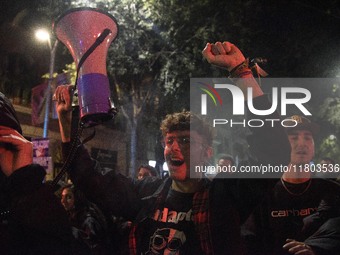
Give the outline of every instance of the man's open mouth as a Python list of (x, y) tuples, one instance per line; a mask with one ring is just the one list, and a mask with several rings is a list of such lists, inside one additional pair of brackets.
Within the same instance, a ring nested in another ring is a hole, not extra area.
[(182, 166), (180, 165), (184, 164), (184, 160), (174, 159), (169, 159), (169, 163), (174, 166)]

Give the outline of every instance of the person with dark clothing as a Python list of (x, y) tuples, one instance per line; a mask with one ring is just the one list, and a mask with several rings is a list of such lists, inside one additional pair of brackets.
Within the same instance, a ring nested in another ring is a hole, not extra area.
[(138, 167), (137, 172), (137, 179), (140, 180), (146, 177), (158, 177), (158, 174), (155, 168), (147, 164), (142, 164)]
[[(306, 217), (303, 220), (304, 224), (301, 233), (302, 231), (305, 241), (298, 241), (289, 239), (287, 243), (282, 247), (291, 254), (323, 255), (340, 255), (340, 196), (333, 193), (321, 201), (316, 213)], [(339, 185), (337, 182), (330, 182), (329, 185)]]
[(105, 217), (97, 206), (87, 200), (80, 190), (75, 189), (74, 185), (69, 184), (61, 188), (61, 202), (68, 214), (72, 229), (72, 233), (76, 240), (74, 247), (74, 254), (102, 254), (100, 255), (110, 254), (111, 245), (108, 233), (108, 226)]
[[(284, 248), (293, 254), (297, 254), (301, 249), (304, 250), (309, 248), (317, 255), (326, 255), (330, 254), (335, 255), (340, 255), (340, 198), (339, 194), (333, 193), (329, 193), (321, 202), (317, 209), (317, 212), (311, 215), (304, 218), (303, 221), (304, 224), (302, 230), (305, 239), (303, 242), (299, 242), (292, 240), (283, 246)], [(333, 185), (338, 186), (340, 184), (334, 181), (330, 181), (328, 185)]]
[(46, 174), (44, 168), (39, 165), (33, 164), (33, 157), (32, 159), (33, 148), (32, 143), (25, 139), (22, 135), (22, 130), (14, 109), (10, 101), (0, 92), (0, 206), (0, 253), (5, 255), (10, 254), (16, 255), (21, 254), (25, 255), (36, 254), (70, 254), (73, 239), (70, 226), (65, 212), (50, 186), (42, 183)]
[[(253, 239), (253, 243), (249, 244), (252, 250), (261, 250), (261, 252), (255, 254), (286, 255), (291, 254), (282, 248), (286, 243), (287, 239), (297, 240), (301, 242), (305, 240), (307, 232), (303, 233), (304, 221), (305, 217), (314, 215), (318, 211), (318, 206), (327, 193), (336, 193), (337, 187), (330, 186), (329, 181), (318, 179), (310, 179), (311, 184), (298, 189), (288, 184), (285, 184), (287, 188), (292, 194), (291, 194), (284, 188), (282, 183), (277, 183), (272, 193), (268, 194), (261, 206), (255, 210), (250, 219), (247, 220), (246, 224), (251, 233), (255, 233), (256, 238)], [(258, 248), (254, 248), (254, 242)], [(248, 254), (254, 254), (251, 250)], [(313, 231), (309, 230), (310, 235)]]
[[(73, 183), (82, 189), (88, 198), (93, 201), (104, 211), (117, 215), (121, 215), (133, 221), (128, 243), (130, 254), (207, 254), (242, 255), (244, 251), (240, 235), (240, 223), (244, 221), (272, 184), (269, 180), (259, 179), (242, 179), (238, 180), (217, 178), (210, 180), (203, 177), (197, 178), (190, 177), (190, 170), (195, 165), (203, 165), (212, 157), (212, 135), (210, 127), (198, 116), (189, 112), (180, 112), (166, 116), (161, 125), (161, 129), (163, 134), (164, 156), (168, 165), (170, 177), (166, 180), (151, 178), (146, 178), (140, 181), (127, 179), (119, 175), (102, 176), (96, 169), (99, 165), (91, 159), (85, 148), (81, 145), (77, 152), (69, 175)], [(209, 63), (223, 67), (233, 72), (233, 78), (248, 78), (234, 80), (245, 95), (249, 87), (253, 88), (253, 98), (255, 107), (263, 109), (269, 108), (268, 100), (253, 77), (240, 50), (234, 45), (228, 42), (218, 42), (214, 44), (208, 43), (203, 51), (203, 55)], [(254, 142), (261, 143), (265, 142), (266, 146), (257, 146), (256, 151), (258, 163), (273, 164), (273, 165), (289, 163), (290, 148), (287, 136), (282, 126), (275, 126), (265, 125), (260, 128), (253, 128)], [(70, 146), (70, 125), (71, 121), (70, 86), (57, 87), (55, 95), (63, 145), (63, 151), (67, 156)], [(270, 118), (278, 118), (277, 114), (273, 114)]]
[(321, 225), (319, 229), (305, 240), (304, 244), (310, 247), (314, 250), (316, 255), (330, 255), (328, 254), (336, 255), (340, 255), (340, 216), (337, 217), (330, 218)]
[[(338, 195), (340, 191), (340, 186), (330, 180), (312, 177), (309, 167), (314, 155), (314, 137), (319, 127), (303, 116), (295, 115), (286, 119), (286, 123), (295, 121), (296, 125), (291, 125), (287, 130), (288, 136), (291, 146), (291, 159), (287, 169), (283, 174), (279, 182), (277, 182), (272, 191), (267, 194), (264, 200), (256, 209), (248, 219), (243, 227), (244, 233), (244, 238), (248, 247), (248, 254), (279, 255), (286, 255), (291, 254), (289, 250), (292, 246), (300, 247), (306, 255), (318, 255), (312, 246), (299, 246), (307, 237), (303, 230), (305, 218), (316, 213), (321, 201), (328, 198), (332, 194)], [(314, 232), (309, 230), (310, 234)]]

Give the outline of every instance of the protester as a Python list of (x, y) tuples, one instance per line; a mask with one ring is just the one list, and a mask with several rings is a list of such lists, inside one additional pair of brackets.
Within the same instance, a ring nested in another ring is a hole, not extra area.
[(9, 100), (0, 92), (0, 205), (0, 213), (1, 217), (0, 230), (0, 254), (29, 254), (68, 254), (71, 250), (72, 235), (70, 226), (65, 211), (57, 199), (50, 187), (44, 184), (45, 170), (40, 166), (32, 163), (33, 148), (32, 143), (25, 139), (22, 135), (22, 130), (14, 109)]
[(95, 204), (89, 202), (82, 193), (81, 191), (75, 189), (74, 185), (70, 184), (61, 188), (61, 202), (68, 214), (72, 229), (72, 233), (76, 240), (74, 247), (74, 254), (102, 254), (100, 255), (110, 254), (111, 245), (108, 233), (108, 228), (106, 220), (103, 214)]
[(218, 157), (217, 165), (221, 168), (225, 167), (227, 168), (233, 166), (234, 166), (235, 162), (234, 163), (234, 159), (231, 155), (227, 154), (222, 154), (224, 155), (220, 155), (219, 159)]
[[(340, 255), (340, 216), (336, 216), (338, 217), (329, 218), (325, 223), (321, 225), (319, 229), (305, 240), (304, 241), (304, 245), (312, 248), (308, 250), (315, 252), (310, 255), (328, 255), (330, 254), (335, 255)], [(294, 254), (299, 254), (295, 252)]]
[[(295, 115), (286, 119), (288, 136), (291, 146), (291, 159), (288, 167), (288, 171), (283, 173), (281, 180), (276, 184), (274, 188), (266, 197), (262, 204), (258, 207), (247, 221), (244, 227), (245, 239), (249, 250), (249, 254), (277, 255), (290, 254), (282, 246), (289, 247), (295, 245), (299, 245), (306, 237), (302, 230), (304, 225), (304, 218), (315, 213), (322, 199), (327, 199), (332, 194), (339, 194), (339, 185), (331, 181), (322, 179), (312, 178), (311, 172), (309, 168), (311, 162), (314, 156), (314, 137), (318, 131), (318, 126), (303, 116)], [(303, 246), (305, 254), (314, 254), (313, 246)], [(297, 125), (290, 125), (294, 123)]]
[[(211, 181), (205, 178), (190, 178), (190, 166), (204, 164), (212, 157), (212, 134), (209, 126), (196, 115), (189, 112), (181, 112), (166, 116), (161, 125), (164, 140), (164, 156), (169, 168), (170, 178), (165, 180), (150, 178), (137, 182), (132, 182), (120, 175), (101, 176), (95, 168), (99, 165), (91, 159), (84, 147), (80, 147), (69, 174), (74, 184), (79, 186), (87, 196), (105, 211), (133, 220), (133, 224), (128, 243), (131, 254), (209, 254), (240, 255), (244, 253), (240, 237), (240, 223), (245, 219), (267, 191), (269, 182), (265, 180), (242, 180), (238, 183), (232, 180), (215, 178)], [(255, 80), (245, 61), (245, 57), (236, 46), (228, 42), (218, 42), (214, 44), (208, 43), (203, 51), (203, 55), (209, 63), (225, 68), (231, 72), (231, 76), (235, 78), (249, 78), (234, 80), (245, 95), (249, 87), (253, 88), (254, 104), (259, 107), (269, 108), (268, 100)], [(266, 144), (266, 146), (256, 146), (253, 151), (256, 155), (259, 163), (272, 164), (287, 164), (289, 160), (290, 146), (285, 132), (281, 126), (264, 125), (260, 128), (253, 128), (253, 144)], [(68, 152), (70, 144), (71, 103), (70, 98), (70, 86), (62, 86), (57, 88), (55, 95), (63, 145), (63, 151)], [(148, 194), (142, 198), (139, 194)], [(279, 118), (275, 116), (265, 116), (272, 118)]]
[(157, 177), (158, 175), (155, 168), (147, 164), (141, 164), (137, 170), (137, 178), (138, 180), (142, 180), (145, 177), (149, 177), (154, 176), (152, 177)]
[(340, 217), (338, 213), (338, 216), (330, 218), (322, 222), (325, 222), (310, 236), (302, 242), (291, 239), (287, 239), (286, 243), (283, 247), (289, 254), (293, 254), (298, 255), (298, 254), (311, 255), (340, 255)]
[[(295, 240), (290, 240), (282, 247), (287, 250), (292, 254), (300, 254), (301, 249), (313, 255), (326, 255), (330, 254), (335, 255), (340, 255), (340, 195), (336, 193), (332, 193), (323, 199), (318, 207), (317, 212), (303, 219), (303, 227), (302, 232), (305, 239), (302, 243)], [(339, 184), (332, 181), (328, 185), (337, 185)]]

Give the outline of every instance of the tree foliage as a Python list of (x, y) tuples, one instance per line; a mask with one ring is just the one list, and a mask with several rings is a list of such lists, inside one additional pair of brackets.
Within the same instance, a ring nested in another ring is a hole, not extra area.
[[(49, 27), (58, 16), (70, 8), (87, 6), (99, 8), (107, 11), (115, 17), (119, 26), (119, 35), (109, 48), (107, 71), (111, 82), (113, 95), (130, 130), (136, 129), (136, 134), (149, 134), (139, 135), (135, 150), (141, 153), (135, 157), (145, 158), (144, 149), (153, 143), (148, 137), (156, 137), (160, 120), (165, 114), (189, 108), (189, 78), (194, 77), (224, 77), (227, 71), (212, 67), (202, 59), (201, 52), (207, 42), (224, 41), (228, 40), (238, 45), (247, 57), (264, 57), (268, 59), (268, 65), (265, 69), (273, 77), (319, 77), (334, 76), (338, 70), (335, 56), (339, 55), (338, 21), (339, 17), (335, 10), (335, 1), (329, 0), (321, 2), (296, 1), (290, 2), (281, 0), (269, 2), (262, 0), (255, 1), (247, 0), (240, 1), (222, 0), (106, 0), (76, 1), (68, 0), (33, 0), (24, 2), (23, 8), (30, 11), (30, 20), (40, 16), (38, 23), (45, 23)], [(336, 98), (326, 99), (322, 120), (331, 122), (333, 128), (338, 128), (339, 103)], [(5, 76), (7, 70), (1, 66), (1, 85), (6, 84), (6, 88), (17, 87), (23, 83), (29, 88), (38, 83), (27, 80), (22, 81), (23, 75), (19, 79), (17, 75)], [(20, 51), (20, 57), (43, 63), (38, 57), (43, 54), (36, 49)], [(68, 51), (64, 47), (63, 52), (59, 51), (56, 64), (59, 69), (70, 63)], [(21, 74), (32, 67), (32, 65), (20, 64), (23, 68)], [(18, 27), (26, 29), (29, 23), (23, 21)], [(15, 45), (8, 39), (6, 45)], [(35, 56), (25, 58), (36, 52)], [(1, 62), (6, 63), (7, 58)]]
[(333, 89), (332, 94), (325, 98), (323, 102), (319, 107), (317, 114), (321, 127), (323, 131), (320, 135), (319, 144), (321, 144), (317, 147), (316, 156), (318, 158), (327, 157), (331, 157), (336, 161), (340, 156), (340, 146), (338, 141), (340, 137), (340, 102), (339, 98), (340, 94), (340, 83), (338, 83), (333, 85)]

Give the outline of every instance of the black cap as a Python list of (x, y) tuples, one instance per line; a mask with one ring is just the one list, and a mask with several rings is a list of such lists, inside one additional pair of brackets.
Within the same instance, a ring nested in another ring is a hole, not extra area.
[(22, 130), (18, 119), (16, 113), (16, 112), (11, 103), (9, 99), (5, 97), (5, 95), (0, 92), (0, 126), (5, 126), (14, 129), (20, 133), (21, 134), (22, 134)]
[(288, 134), (289, 134), (289, 132), (296, 130), (306, 130), (310, 131), (313, 135), (316, 135), (319, 131), (319, 126), (315, 123), (311, 122), (310, 120), (303, 116), (298, 115), (294, 115), (284, 120), (284, 122), (285, 126)]

